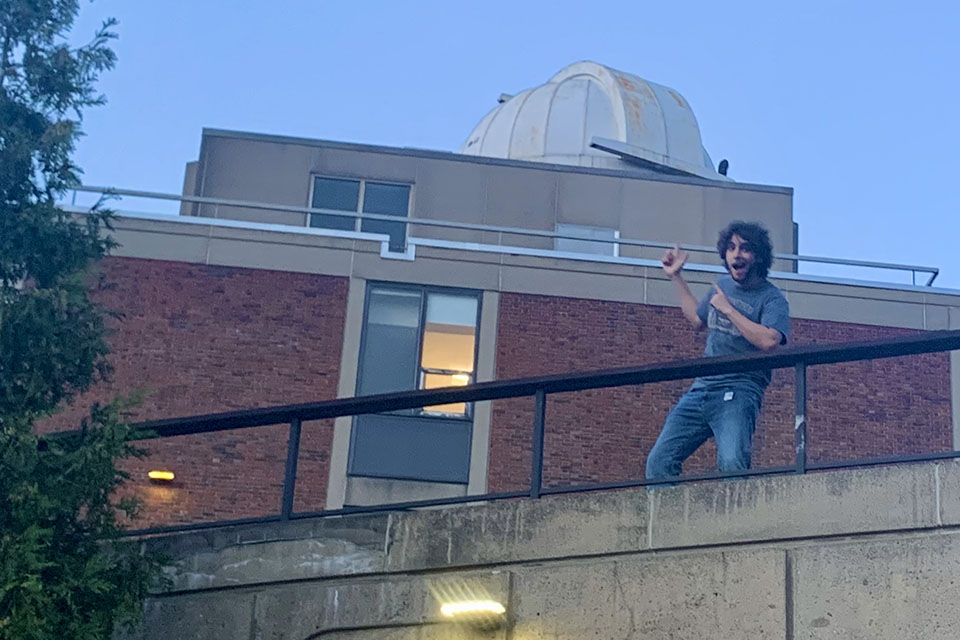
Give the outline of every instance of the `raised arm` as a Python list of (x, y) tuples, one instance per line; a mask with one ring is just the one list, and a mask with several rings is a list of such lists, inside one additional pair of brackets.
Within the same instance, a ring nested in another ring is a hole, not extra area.
[(682, 269), (688, 257), (688, 252), (681, 250), (676, 246), (663, 255), (662, 264), (665, 274), (673, 281), (678, 293), (681, 310), (684, 316), (697, 331), (703, 327), (703, 322), (697, 314), (698, 301), (693, 295), (682, 276)]

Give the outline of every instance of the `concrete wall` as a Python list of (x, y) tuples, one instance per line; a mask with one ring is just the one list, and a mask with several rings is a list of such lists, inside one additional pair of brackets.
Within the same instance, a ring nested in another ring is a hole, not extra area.
[[(131, 638), (267, 638), (293, 640), (312, 638), (486, 638), (579, 640), (588, 637), (656, 640), (677, 638), (810, 639), (847, 638), (949, 639), (960, 635), (960, 579), (960, 464), (954, 461), (687, 485), (655, 490), (623, 490), (435, 510), (228, 528), (153, 539), (145, 542), (172, 557), (173, 591), (149, 599), (142, 628)], [(468, 595), (498, 600), (508, 608), (499, 629), (483, 631), (444, 623), (438, 611), (441, 602)]]
[[(196, 177), (198, 195), (303, 207), (309, 205), (312, 175), (402, 182), (413, 186), (411, 217), (554, 231), (558, 222), (619, 229), (624, 238), (713, 246), (719, 229), (735, 218), (764, 222), (778, 251), (789, 253), (795, 249), (795, 233), (792, 217), (792, 189), (662, 176), (648, 172), (636, 174), (490, 159), (456, 154), (393, 149), (251, 134), (205, 130)], [(413, 225), (410, 235), (471, 242), (500, 242), (520, 246), (553, 249), (553, 239), (516, 236), (501, 238), (498, 234)], [(199, 215), (304, 226), (305, 215), (242, 208), (204, 205)], [(621, 256), (659, 255), (662, 251), (623, 246)], [(790, 271), (791, 263), (777, 266)]]

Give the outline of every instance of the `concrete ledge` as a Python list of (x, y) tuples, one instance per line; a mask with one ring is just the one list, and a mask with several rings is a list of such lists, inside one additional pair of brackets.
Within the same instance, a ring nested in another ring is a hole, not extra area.
[(701, 483), (654, 490), (651, 494), (651, 548), (667, 548), (783, 539), (929, 527), (938, 525), (936, 465), (926, 464), (857, 469), (807, 474), (803, 476), (775, 476), (738, 481)]
[(390, 517), (387, 513), (343, 518), (228, 527), (148, 539), (146, 543), (173, 560), (170, 570), (174, 590), (203, 589), (318, 577), (382, 572), (385, 562), (384, 541)]
[(156, 538), (146, 541), (173, 559), (172, 573), (176, 589), (185, 590), (359, 574), (403, 572), (633, 553), (659, 549), (678, 549), (891, 531), (932, 529), (943, 525), (960, 525), (960, 461), (832, 471), (798, 476), (774, 476), (724, 482), (705, 482), (666, 488), (595, 492), (437, 509), (242, 526)]
[(645, 548), (647, 521), (645, 492), (625, 491), (542, 498), (536, 501), (522, 500), (455, 509), (398, 514), (391, 529), (386, 566), (387, 571), (403, 571), (560, 557), (637, 551)]
[[(643, 638), (735, 638), (752, 639), (901, 638), (921, 640), (960, 637), (960, 505), (960, 461), (947, 461), (672, 487), (591, 493), (434, 510), (239, 527), (146, 540), (175, 557), (176, 592), (151, 597), (135, 640), (234, 638), (400, 640)], [(437, 610), (443, 601), (474, 598), (499, 600), (508, 609), (501, 628), (484, 631), (444, 622)]]

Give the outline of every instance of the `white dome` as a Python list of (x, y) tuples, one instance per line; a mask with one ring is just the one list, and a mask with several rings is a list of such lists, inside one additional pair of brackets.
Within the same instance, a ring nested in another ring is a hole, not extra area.
[[(464, 154), (584, 166), (622, 169), (641, 165), (660, 170), (677, 171), (717, 180), (728, 179), (718, 174), (701, 142), (699, 128), (690, 106), (679, 93), (671, 89), (593, 62), (578, 62), (556, 73), (546, 84), (522, 92), (501, 103), (482, 119), (458, 151)], [(594, 142), (609, 151), (592, 147)], [(629, 157), (633, 162), (622, 160), (623, 156)]]

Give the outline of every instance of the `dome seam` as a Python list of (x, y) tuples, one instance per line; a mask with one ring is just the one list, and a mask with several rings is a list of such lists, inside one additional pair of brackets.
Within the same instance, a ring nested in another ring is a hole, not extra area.
[(557, 82), (558, 83), (550, 83), (555, 85), (549, 100), (544, 127), (542, 157), (547, 157), (547, 146), (548, 134), (550, 130), (550, 123), (553, 110), (553, 102), (560, 87), (561, 83)]
[(517, 108), (516, 113), (511, 124), (510, 131), (507, 141), (507, 159), (513, 158), (512, 149), (517, 122), (525, 104), (536, 91), (536, 87), (527, 91), (523, 99), (519, 104)]
[(476, 155), (482, 155), (484, 142), (485, 143), (487, 134), (492, 123), (499, 113), (501, 109), (502, 105), (498, 105), (498, 107), (494, 110), (498, 113), (494, 113), (487, 121), (487, 123), (482, 132), (480, 136), (480, 143)]
[(644, 79), (640, 79), (647, 84), (660, 112), (660, 120), (663, 124), (664, 138), (664, 161), (671, 158), (670, 132), (668, 126), (666, 115), (662, 103), (656, 90), (652, 87), (650, 82)]

